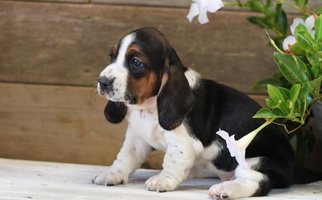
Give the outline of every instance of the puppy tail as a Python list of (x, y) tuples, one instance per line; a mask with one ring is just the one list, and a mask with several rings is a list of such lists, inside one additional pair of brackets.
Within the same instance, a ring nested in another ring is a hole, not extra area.
[(322, 180), (322, 173), (320, 173), (314, 172), (306, 168), (301, 164), (297, 161), (295, 162), (294, 171), (295, 183), (302, 184), (310, 183), (313, 182), (317, 181)]

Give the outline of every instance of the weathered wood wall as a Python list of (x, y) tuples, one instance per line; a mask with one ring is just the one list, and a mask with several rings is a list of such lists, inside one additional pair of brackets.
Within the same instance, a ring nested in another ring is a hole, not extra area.
[[(257, 81), (271, 76), (277, 69), (272, 60), (272, 49), (265, 46), (267, 39), (264, 31), (248, 23), (245, 18), (257, 14), (238, 10), (225, 9), (214, 14), (209, 14), (210, 23), (201, 26), (195, 19), (191, 24), (186, 18), (190, 2), (186, 0), (174, 1), (170, 0), (162, 1), (125, 0), (121, 1), (109, 0), (57, 0), (49, 2), (9, 1), (0, 1), (0, 157), (96, 164), (111, 164), (122, 144), (126, 122), (119, 126), (107, 124), (102, 113), (107, 100), (97, 96), (94, 86), (99, 73), (108, 63), (108, 50), (125, 34), (131, 30), (145, 26), (155, 26), (163, 32), (177, 51), (184, 64), (199, 71), (204, 77), (210, 78), (252, 94), (254, 98), (263, 104), (263, 96), (254, 93), (250, 88)], [(144, 166), (153, 168), (159, 167), (162, 153), (154, 152)]]

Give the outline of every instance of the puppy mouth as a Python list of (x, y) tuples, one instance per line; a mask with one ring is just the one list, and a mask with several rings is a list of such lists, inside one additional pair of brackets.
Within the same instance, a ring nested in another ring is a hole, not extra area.
[(102, 87), (98, 82), (97, 88), (98, 94), (101, 96), (103, 96), (107, 98), (107, 99), (112, 101), (116, 101), (115, 94), (114, 89), (113, 91), (113, 86), (109, 86), (108, 88), (102, 88)]
[(103, 96), (109, 100), (115, 102), (126, 102), (130, 104), (136, 104), (137, 100), (137, 98), (133, 97), (128, 93), (130, 92), (126, 92), (126, 95), (122, 96), (117, 95), (118, 90), (113, 88), (113, 86), (109, 86), (108, 88), (102, 88), (100, 84), (98, 82), (97, 88), (98, 94), (101, 96)]

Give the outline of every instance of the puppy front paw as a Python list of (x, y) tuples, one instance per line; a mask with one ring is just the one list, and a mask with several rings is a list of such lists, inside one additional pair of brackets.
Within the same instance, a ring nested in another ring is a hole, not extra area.
[(124, 183), (126, 183), (128, 180), (128, 175), (123, 174), (121, 170), (118, 170), (111, 167), (109, 167), (107, 171), (104, 172), (99, 174), (95, 177), (92, 180), (93, 183), (99, 185), (111, 186), (118, 185)]
[(147, 190), (160, 192), (164, 192), (168, 191), (175, 190), (178, 185), (179, 184), (172, 179), (168, 177), (163, 177), (163, 176), (159, 174), (159, 175), (154, 176), (148, 179), (145, 183), (145, 187)]

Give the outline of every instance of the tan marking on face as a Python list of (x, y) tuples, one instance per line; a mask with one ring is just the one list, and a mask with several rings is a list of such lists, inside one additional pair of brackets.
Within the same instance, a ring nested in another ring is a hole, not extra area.
[(132, 98), (136, 98), (136, 104), (142, 104), (144, 101), (153, 96), (157, 94), (153, 94), (155, 90), (155, 89), (158, 85), (157, 81), (157, 77), (155, 73), (151, 71), (150, 71), (143, 77), (138, 80), (135, 79), (131, 76), (129, 79), (129, 85), (128, 83), (130, 93), (131, 93)]
[(140, 48), (137, 44), (132, 44), (132, 46), (131, 44), (127, 50), (126, 54), (127, 56), (131, 54), (136, 54), (134, 53), (139, 54), (143, 54), (142, 50)]
[[(135, 78), (129, 73), (128, 81), (127, 86), (127, 93), (131, 98), (135, 100), (135, 104), (142, 104), (148, 99), (152, 97), (157, 95), (160, 89), (163, 76), (168, 67), (169, 63), (169, 59), (167, 58), (164, 64), (163, 69), (159, 70), (153, 70), (154, 64), (140, 47), (137, 43), (133, 43), (127, 48), (126, 58), (130, 61), (134, 55), (141, 63), (148, 67), (143, 70), (143, 76), (139, 78)], [(159, 48), (164, 48), (159, 52), (166, 54), (167, 50), (172, 48), (168, 41), (164, 35), (157, 32), (154, 36), (155, 40), (161, 43)], [(156, 74), (160, 72), (162, 74)]]
[[(157, 76), (156, 74), (148, 69), (144, 69), (144, 76), (139, 79), (135, 79), (134, 77), (130, 75), (129, 77), (128, 84), (128, 89), (130, 93), (131, 97), (136, 99), (136, 104), (141, 104), (147, 99), (157, 94), (153, 94), (155, 90), (155, 89), (158, 85)], [(146, 66), (150, 65), (149, 60), (144, 54), (142, 50), (140, 49), (138, 45), (134, 44), (133, 44), (128, 48), (127, 53), (127, 57), (131, 58), (131, 57), (135, 56), (138, 60)]]

